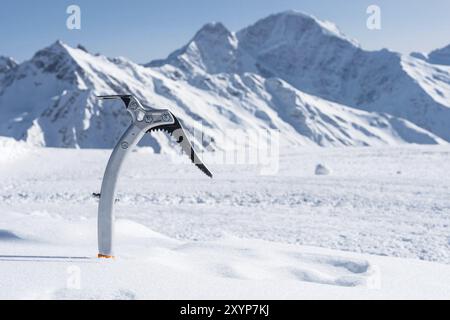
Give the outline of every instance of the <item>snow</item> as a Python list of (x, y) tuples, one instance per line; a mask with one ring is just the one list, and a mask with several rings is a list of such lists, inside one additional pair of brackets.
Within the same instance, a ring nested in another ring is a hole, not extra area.
[(27, 147), (25, 143), (16, 141), (13, 139), (4, 137), (0, 137), (0, 165), (11, 162), (18, 158), (19, 158), (24, 155), (29, 151), (29, 147)]
[[(171, 77), (177, 70), (165, 67), (160, 70), (154, 70), (137, 65), (123, 58), (111, 59), (101, 56), (93, 56), (83, 50), (72, 48), (59, 42), (38, 53), (35, 59), (19, 67), (19, 73), (24, 69), (33, 68), (37, 65), (60, 70), (45, 59), (49, 56), (64, 62), (64, 69), (76, 70), (73, 77), (57, 72), (57, 79), (47, 72), (40, 74), (39, 80), (28, 77), (19, 79), (9, 86), (0, 98), (6, 121), (2, 133), (38, 146), (96, 148), (112, 147), (130, 120), (121, 104), (106, 104), (98, 101), (94, 95), (112, 93), (117, 84), (131, 89), (143, 103), (156, 107), (168, 107), (189, 126), (202, 122), (206, 136), (214, 138), (216, 148), (220, 148), (224, 132), (228, 129), (254, 130), (264, 127), (281, 130), (285, 142), (300, 145), (318, 144), (322, 146), (361, 145), (394, 145), (403, 143), (446, 144), (443, 139), (403, 119), (379, 113), (370, 113), (334, 103), (304, 93), (281, 79), (266, 79), (255, 74), (222, 74), (216, 75), (198, 74), (195, 78), (183, 80)], [(157, 136), (149, 143), (154, 149), (166, 151), (167, 139), (162, 136)], [(31, 98), (26, 94), (17, 95), (23, 87), (28, 88), (28, 83), (42, 83)], [(70, 78), (75, 83), (69, 83), (67, 89), (60, 92), (54, 90), (63, 84), (58, 78)], [(210, 26), (222, 30), (218, 25)], [(29, 111), (29, 105), (35, 106)]]
[[(158, 108), (170, 108), (188, 129), (203, 124), (206, 140), (211, 142), (211, 148), (222, 149), (224, 133), (230, 128), (250, 131), (265, 128), (281, 131), (284, 143), (296, 146), (372, 146), (410, 144), (446, 144), (450, 139), (450, 70), (448, 66), (432, 64), (420, 59), (388, 51), (365, 51), (343, 34), (331, 23), (294, 11), (286, 11), (263, 19), (237, 32), (230, 31), (220, 22), (205, 24), (186, 45), (175, 51), (166, 59), (155, 61), (145, 67), (123, 58), (110, 58), (100, 55), (93, 55), (82, 48), (73, 48), (59, 41), (39, 51), (29, 60), (17, 65), (10, 59), (3, 63), (13, 66), (0, 73), (0, 135), (14, 138), (35, 146), (82, 148), (111, 148), (130, 121), (121, 103), (99, 102), (95, 95), (121, 93), (133, 94), (144, 104)], [(142, 143), (158, 153), (168, 153), (170, 143), (164, 135), (155, 135)], [(194, 141), (197, 146), (204, 145), (203, 141)]]
[[(445, 146), (406, 146), (391, 148), (305, 148), (282, 150), (279, 174), (272, 176), (260, 176), (258, 168), (251, 166), (211, 165), (216, 179), (205, 179), (194, 166), (172, 161), (172, 157), (140, 151), (133, 153), (126, 165), (120, 182), (117, 207), (116, 261), (96, 260), (96, 217), (97, 201), (91, 197), (91, 192), (98, 192), (109, 151), (41, 148), (32, 148), (0, 166), (0, 282), (0, 298), (92, 299), (97, 298), (140, 299), (149, 298), (172, 299), (279, 299), (322, 298), (337, 299), (450, 298), (450, 262), (448, 181), (442, 178), (450, 169), (450, 149)], [(334, 169), (331, 176), (315, 176), (314, 169), (318, 163), (325, 163)], [(80, 289), (74, 288), (73, 275), (80, 273)], [(2, 146), (2, 152), (10, 150), (14, 147)]]
[(450, 108), (450, 66), (436, 66), (419, 60), (403, 57), (402, 64), (404, 70), (413, 78), (417, 80), (423, 90), (438, 103), (445, 107)]
[[(75, 49), (59, 41), (39, 51), (29, 60), (19, 64), (11, 58), (0, 57), (0, 292), (0, 298), (103, 299), (199, 299), (312, 299), (316, 298), (339, 299), (450, 298), (449, 180), (445, 178), (450, 170), (450, 68), (446, 62), (449, 47), (427, 54), (404, 55), (386, 50), (365, 51), (333, 24), (296, 11), (286, 11), (263, 19), (235, 33), (219, 22), (205, 24), (187, 44), (163, 59), (141, 66), (123, 57), (113, 58), (91, 54), (81, 46)], [(189, 130), (200, 129), (203, 135), (192, 135), (194, 145), (214, 151), (203, 158), (215, 175), (213, 180), (207, 179), (193, 166), (182, 161), (165, 134), (148, 135), (125, 165), (118, 192), (116, 261), (97, 260), (96, 221), (97, 200), (91, 195), (98, 192), (110, 150), (131, 121), (122, 104), (97, 100), (96, 95), (133, 93), (144, 105), (170, 109)], [(231, 130), (252, 135), (263, 128), (280, 134), (280, 153), (269, 173), (264, 165), (225, 164), (217, 159), (227, 149)]]
[[(448, 298), (448, 280), (450, 276), (450, 267), (433, 263), (337, 252), (332, 250), (273, 243), (257, 240), (239, 239), (232, 237), (223, 237), (218, 240), (197, 242), (173, 240), (149, 231), (136, 235), (135, 229), (148, 230), (125, 219), (117, 221), (119, 247), (124, 253), (114, 261), (100, 261), (92, 257), (94, 250), (89, 250), (94, 240), (95, 221), (88, 220), (81, 223), (68, 222), (57, 218), (14, 217), (19, 220), (46, 222), (59, 232), (52, 231), (51, 243), (46, 239), (38, 238), (41, 243), (35, 244), (26, 238), (7, 241), (9, 250), (3, 250), (0, 260), (2, 288), (0, 298), (39, 299), (273, 299), (304, 299), (327, 298), (331, 299), (360, 298)], [(79, 288), (71, 286), (69, 281), (73, 272), (79, 272), (80, 277)], [(61, 233), (65, 239), (59, 239)]]
[(15, 68), (18, 64), (13, 58), (9, 57), (0, 56), (0, 76), (1, 78), (2, 74), (7, 72), (10, 70)]

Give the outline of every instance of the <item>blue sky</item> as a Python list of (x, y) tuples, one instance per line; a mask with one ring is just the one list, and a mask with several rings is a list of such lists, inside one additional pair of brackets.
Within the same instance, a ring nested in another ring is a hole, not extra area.
[[(333, 21), (350, 37), (359, 41), (364, 48), (371, 49), (387, 48), (406, 53), (413, 51), (427, 51), (450, 44), (450, 0), (356, 0), (348, 1), (326, 0), (171, 0), (75, 0), (71, 1), (61, 0), (2, 0), (0, 8), (0, 55), (11, 56), (20, 61), (30, 58), (36, 51), (59, 39), (71, 45), (83, 44), (91, 52), (100, 52), (108, 56), (125, 56), (137, 62), (144, 63), (156, 58), (162, 58), (188, 41), (203, 24), (213, 21), (223, 22), (230, 30), (235, 31), (256, 21), (270, 14), (290, 9), (294, 9), (315, 15), (321, 19)], [(366, 28), (366, 8), (372, 4), (380, 5), (382, 12), (382, 31), (371, 31)], [(82, 16), (81, 30), (67, 30), (66, 25), (66, 9), (71, 3), (81, 6)]]

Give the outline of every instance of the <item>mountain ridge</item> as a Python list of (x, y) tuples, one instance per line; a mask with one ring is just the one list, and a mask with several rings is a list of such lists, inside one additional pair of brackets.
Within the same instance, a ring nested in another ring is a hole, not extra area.
[(437, 49), (434, 50), (429, 53), (414, 52), (410, 54), (412, 56), (425, 61), (431, 64), (446, 66), (450, 66), (450, 45), (447, 45), (447, 46)]
[[(323, 27), (329, 25), (311, 16), (291, 11), (287, 11), (264, 18), (236, 33), (237, 45), (234, 54), (233, 65), (226, 65), (226, 69), (241, 74), (247, 72), (257, 73), (266, 78), (277, 77), (288, 82), (301, 91), (332, 101), (370, 112), (385, 112), (408, 120), (450, 141), (450, 132), (447, 128), (450, 121), (450, 95), (448, 89), (447, 69), (444, 74), (438, 69), (427, 77), (435, 80), (445, 78), (440, 84), (444, 86), (444, 90), (438, 89), (430, 94), (428, 79), (419, 81), (415, 75), (421, 76), (417, 69), (418, 63), (401, 54), (384, 49), (377, 51), (368, 51), (364, 50), (339, 31)], [(193, 67), (188, 67), (194, 60), (196, 67), (203, 65), (197, 58), (188, 57), (189, 52), (184, 52), (178, 59), (184, 63), (182, 69), (194, 77), (200, 72)], [(177, 51), (175, 51), (169, 60), (159, 62), (159, 66), (167, 65), (180, 66), (177, 62)], [(210, 69), (205, 67), (204, 72), (215, 73)], [(409, 91), (406, 95), (405, 88)], [(399, 105), (411, 107), (399, 107)]]
[[(294, 11), (289, 11), (267, 17), (237, 32), (231, 32), (222, 23), (210, 23), (202, 27), (187, 44), (167, 57), (142, 66), (124, 58), (110, 58), (89, 53), (84, 47), (73, 48), (59, 41), (39, 51), (29, 60), (15, 66), (0, 74), (0, 111), (4, 117), (0, 121), (0, 134), (38, 145), (54, 147), (111, 148), (130, 121), (122, 105), (116, 103), (106, 104), (96, 99), (95, 95), (133, 93), (144, 103), (156, 107), (170, 107), (188, 128), (203, 123), (204, 136), (212, 149), (220, 148), (226, 144), (226, 131), (231, 128), (243, 130), (274, 129), (281, 131), (286, 145), (344, 146), (357, 145), (363, 146), (407, 143), (444, 144), (449, 140), (450, 107), (445, 104), (450, 94), (450, 72), (443, 67), (435, 66), (424, 61), (385, 50), (370, 52), (363, 50), (333, 25)], [(162, 134), (147, 138), (143, 145), (151, 146), (155, 152), (169, 152), (170, 140)], [(197, 147), (205, 146), (204, 141), (194, 141)]]

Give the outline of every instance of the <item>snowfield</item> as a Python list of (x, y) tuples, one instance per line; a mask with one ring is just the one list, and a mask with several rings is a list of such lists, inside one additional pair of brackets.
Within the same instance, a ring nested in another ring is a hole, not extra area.
[[(102, 176), (109, 154), (108, 150), (90, 150), (33, 148), (10, 142), (0, 144), (0, 298), (65, 299), (195, 299), (199, 298), (246, 299), (311, 299), (320, 298), (339, 299), (450, 298), (450, 180), (446, 178), (450, 169), (450, 146), (419, 146), (364, 148), (336, 148), (322, 149), (313, 147), (281, 150), (279, 174), (261, 177), (259, 168), (252, 166), (210, 165), (215, 179), (207, 179), (193, 165), (179, 162), (167, 155), (152, 154), (147, 148), (139, 149), (127, 160), (120, 183), (117, 206), (117, 258), (113, 261), (97, 260), (96, 221), (97, 200), (90, 195), (99, 191)], [(315, 174), (319, 164), (327, 169), (327, 174)]]

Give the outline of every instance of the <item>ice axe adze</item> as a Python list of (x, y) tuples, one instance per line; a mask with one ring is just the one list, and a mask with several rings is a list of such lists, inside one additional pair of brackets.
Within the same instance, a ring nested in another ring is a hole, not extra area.
[(182, 151), (188, 155), (193, 163), (203, 172), (208, 176), (212, 178), (212, 174), (196, 154), (179, 121), (168, 109), (156, 109), (142, 105), (133, 95), (110, 95), (108, 96), (99, 96), (98, 99), (119, 99), (123, 101), (132, 118), (132, 122), (115, 147), (110, 158), (105, 171), (102, 183), (98, 211), (98, 234), (99, 258), (110, 258), (114, 257), (113, 248), (114, 222), (114, 207), (116, 187), (117, 182), (120, 171), (126, 157), (142, 138), (146, 133), (150, 133), (154, 131), (163, 131), (174, 137), (178, 144), (180, 144)]

